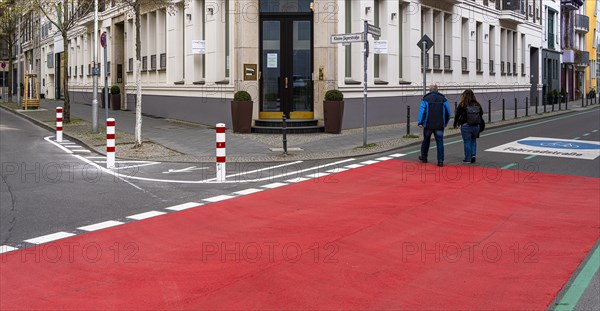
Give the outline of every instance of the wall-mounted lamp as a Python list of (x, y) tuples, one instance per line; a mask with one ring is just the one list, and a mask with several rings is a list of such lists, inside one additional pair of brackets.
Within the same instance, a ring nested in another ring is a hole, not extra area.
[(191, 21), (192, 15), (188, 13), (187, 15), (186, 13), (186, 17), (188, 21)]
[(488, 34), (484, 34), (484, 38), (487, 39), (488, 38)]
[(397, 17), (397, 13), (391, 13), (391, 20), (393, 20)]
[(207, 9), (207, 14), (209, 15), (213, 15), (214, 13), (214, 8), (210, 7), (208, 8)]
[(471, 36), (474, 36), (475, 35), (475, 31), (471, 31)]
[(371, 7), (365, 7), (365, 13), (366, 15), (369, 14), (370, 10), (371, 12)]

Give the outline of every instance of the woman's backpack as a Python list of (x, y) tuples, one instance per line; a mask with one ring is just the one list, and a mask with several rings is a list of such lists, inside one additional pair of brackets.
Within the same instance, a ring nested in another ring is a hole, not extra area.
[(474, 106), (468, 106), (466, 107), (467, 113), (466, 112), (467, 117), (467, 121), (466, 119), (468, 125), (476, 125), (480, 124), (481, 120), (480, 115), (480, 107), (478, 106), (472, 105)]

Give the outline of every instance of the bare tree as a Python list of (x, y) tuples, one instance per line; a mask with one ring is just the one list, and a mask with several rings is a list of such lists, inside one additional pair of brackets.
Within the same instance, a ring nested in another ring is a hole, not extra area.
[[(121, 0), (132, 12), (134, 16), (135, 26), (135, 73), (136, 95), (136, 106), (135, 110), (136, 114), (135, 135), (135, 141), (134, 148), (138, 148), (142, 146), (141, 130), (142, 128), (142, 96), (141, 73), (141, 38), (140, 29), (141, 11), (142, 9), (150, 11), (155, 9), (167, 7), (170, 10), (175, 10), (174, 3), (170, 0)], [(184, 6), (188, 1), (183, 0)]]
[(8, 50), (8, 78), (7, 83), (9, 91), (8, 92), (8, 96), (9, 102), (12, 102), (12, 82), (13, 62), (12, 60), (15, 55), (13, 55), (13, 50), (17, 42), (19, 34), (18, 33), (18, 27), (19, 17), (22, 13), (20, 7), (13, 1), (9, 1), (0, 3), (0, 39), (6, 43)]
[[(93, 1), (89, 0), (31, 0), (33, 7), (37, 10), (52, 24), (56, 27), (58, 33), (62, 36), (64, 53), (62, 60), (67, 65), (69, 60), (68, 39), (68, 34), (70, 30), (74, 29), (83, 18), (93, 10)], [(63, 122), (70, 123), (70, 108), (69, 81), (68, 66), (63, 66), (63, 81), (64, 99)]]

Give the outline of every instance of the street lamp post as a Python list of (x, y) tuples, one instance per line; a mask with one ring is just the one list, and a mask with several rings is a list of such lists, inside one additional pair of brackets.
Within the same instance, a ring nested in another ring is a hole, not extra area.
[(94, 0), (94, 31), (93, 38), (94, 36), (93, 57), (93, 67), (92, 71), (93, 79), (92, 109), (92, 133), (98, 133), (98, 102), (97, 98), (98, 88), (98, 70), (96, 66), (98, 62), (97, 58), (98, 40), (98, 0)]

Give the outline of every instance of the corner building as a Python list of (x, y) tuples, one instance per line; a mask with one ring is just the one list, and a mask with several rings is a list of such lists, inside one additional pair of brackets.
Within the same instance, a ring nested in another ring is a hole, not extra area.
[[(211, 125), (220, 122), (231, 125), (230, 102), (236, 90), (247, 90), (254, 100), (253, 119), (281, 119), (283, 112), (292, 119), (323, 120), (323, 97), (328, 89), (339, 89), (346, 95), (343, 128), (357, 128), (363, 125), (363, 43), (331, 44), (331, 35), (363, 32), (364, 20), (381, 28), (381, 40), (387, 40), (387, 53), (373, 54), (372, 47), (368, 60), (368, 126), (405, 122), (408, 104), (414, 121), (422, 94), (422, 55), (417, 43), (425, 34), (435, 42), (426, 59), (427, 84), (437, 83), (452, 104), (464, 89), (472, 87), (481, 102), (488, 102), (497, 107), (503, 98), (510, 104), (515, 98), (521, 103), (542, 96), (541, 64), (542, 37), (541, 0), (313, 0), (239, 0), (187, 0), (174, 3), (172, 8), (143, 7), (141, 20), (143, 112), (152, 115)], [(119, 85), (122, 91), (122, 109), (135, 109), (135, 79), (134, 74), (135, 32), (133, 14), (126, 9), (106, 2), (100, 15), (100, 32), (108, 33), (108, 68), (104, 68), (103, 50), (98, 53), (101, 66), (100, 86), (108, 72), (109, 85)], [(93, 39), (93, 17), (88, 16), (70, 35), (68, 64), (41, 66), (48, 68), (64, 65), (71, 67), (69, 79), (73, 101), (91, 102)], [(41, 70), (47, 82), (55, 79), (53, 70)], [(43, 54), (53, 54), (53, 41), (47, 40)], [(53, 90), (47, 90), (48, 97), (57, 97)], [(369, 34), (370, 47), (375, 39)]]

